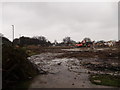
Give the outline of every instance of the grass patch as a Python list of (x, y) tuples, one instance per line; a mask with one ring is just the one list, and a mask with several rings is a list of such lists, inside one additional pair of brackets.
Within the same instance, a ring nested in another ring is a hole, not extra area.
[(105, 75), (91, 75), (90, 77), (90, 81), (95, 84), (100, 85), (111, 86), (120, 87), (120, 77), (119, 76)]

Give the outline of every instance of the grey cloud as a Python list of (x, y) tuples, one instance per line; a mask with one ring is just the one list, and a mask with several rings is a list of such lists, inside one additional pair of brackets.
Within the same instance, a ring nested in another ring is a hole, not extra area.
[[(21, 34), (30, 36), (39, 35), (44, 35), (49, 38), (52, 42), (55, 38), (56, 39), (59, 41), (61, 41), (64, 36), (70, 36), (74, 39), (78, 41), (87, 36), (96, 40), (103, 39), (107, 40), (112, 39), (117, 39), (117, 20), (118, 20), (117, 15), (117, 3), (112, 2), (105, 3), (107, 2), (96, 2), (98, 3), (92, 2), (81, 2), (77, 3), (71, 2), (73, 3), (67, 2), (50, 2), (42, 3), (44, 2), (35, 3), (31, 2), (33, 3), (4, 3), (3, 6), (3, 16), (4, 14), (3, 23), (4, 29), (3, 33), (10, 38), (11, 38), (11, 34), (8, 33), (8, 28), (9, 30), (11, 29), (10, 25), (13, 24), (16, 26), (16, 37), (18, 37), (20, 33)], [(105, 33), (108, 34), (113, 34), (110, 36), (111, 35), (106, 36), (104, 35)], [(114, 31), (114, 35), (113, 33)]]

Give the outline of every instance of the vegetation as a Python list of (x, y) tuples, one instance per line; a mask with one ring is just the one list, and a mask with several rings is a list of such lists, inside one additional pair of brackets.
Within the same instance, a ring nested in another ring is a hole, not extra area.
[(3, 72), (2, 70), (3, 74), (2, 72), (3, 76), (3, 89), (6, 88), (16, 88), (16, 86), (20, 83), (30, 79), (36, 75), (38, 74), (38, 72), (37, 68), (33, 66), (31, 62), (27, 60), (28, 55), (27, 55), (25, 50), (21, 48), (16, 48), (8, 44), (3, 44), (2, 49), (2, 66)]
[(2, 37), (2, 44), (11, 45), (12, 45), (12, 42), (8, 39), (4, 37)]
[(107, 75), (91, 75), (90, 77), (90, 81), (95, 84), (100, 85), (104, 85), (111, 86), (120, 87), (120, 77), (118, 76), (109, 75), (105, 74)]
[(51, 44), (51, 42), (50, 41), (46, 41), (48, 40), (44, 37), (43, 36), (30, 38), (31, 37), (25, 37), (23, 36), (18, 39), (14, 39), (13, 44), (14, 42), (14, 45), (26, 46), (29, 45), (35, 45), (46, 46), (50, 46)]

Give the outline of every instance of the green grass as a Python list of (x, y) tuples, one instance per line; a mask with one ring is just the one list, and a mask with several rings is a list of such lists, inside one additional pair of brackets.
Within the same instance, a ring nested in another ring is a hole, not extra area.
[[(111, 86), (120, 87), (120, 76), (104, 75), (91, 75), (90, 77), (90, 81), (95, 84), (100, 85)], [(95, 82), (95, 80), (99, 80), (101, 82)]]

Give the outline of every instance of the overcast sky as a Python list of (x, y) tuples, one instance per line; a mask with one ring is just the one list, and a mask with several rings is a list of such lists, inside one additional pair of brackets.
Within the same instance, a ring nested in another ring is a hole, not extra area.
[(23, 36), (27, 36), (31, 37), (36, 36), (44, 36), (52, 42), (55, 40), (60, 41), (62, 41), (63, 37), (70, 36), (73, 40), (77, 41), (81, 41), (83, 38), (88, 37), (92, 39), (93, 40), (117, 40), (118, 38), (118, 9), (117, 2), (70, 2), (36, 2), (38, 3), (33, 2), (29, 2), (25, 3), (25, 2), (10, 3), (6, 2), (8, 3), (3, 3), (2, 10), (3, 10), (2, 15), (3, 13), (3, 28), (2, 32), (5, 36), (11, 40), (12, 40), (12, 29), (11, 25), (15, 25), (15, 36), (17, 39), (20, 35)]

